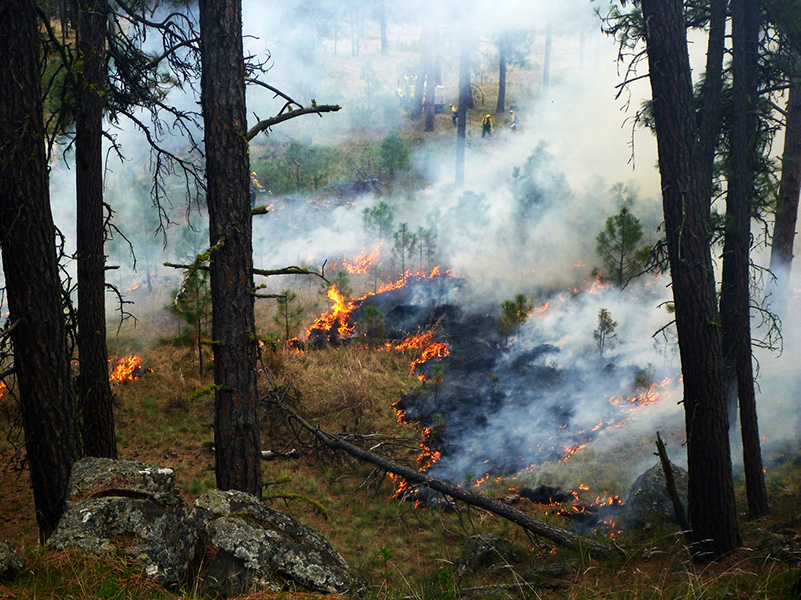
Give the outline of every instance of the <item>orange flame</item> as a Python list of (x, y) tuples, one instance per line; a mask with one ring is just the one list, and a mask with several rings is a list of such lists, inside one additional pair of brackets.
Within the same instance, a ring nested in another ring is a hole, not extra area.
[(399, 343), (395, 344), (389, 342), (384, 346), (388, 350), (393, 350), (398, 351), (422, 349), (430, 344), (436, 334), (436, 330), (432, 329), (422, 333), (408, 337)]
[(587, 447), (587, 444), (577, 444), (570, 447), (566, 447), (564, 450), (565, 453), (563, 455), (560, 459), (560, 462), (566, 462), (578, 451)]
[(614, 289), (614, 285), (610, 282), (605, 282), (597, 278), (593, 281), (585, 282), (586, 287), (585, 290), (586, 292), (591, 294), (596, 295), (601, 291), (605, 290)]
[(472, 486), (477, 488), (490, 479), (490, 474), (487, 472), (484, 476), (476, 480), (476, 482)]
[(331, 266), (336, 270), (344, 270), (351, 274), (366, 274), (372, 266), (377, 263), (380, 253), (381, 246), (383, 245), (383, 239), (369, 254), (364, 251), (352, 259), (342, 259), (339, 263), (335, 262)]
[(409, 270), (397, 281), (383, 284), (374, 292), (370, 292), (355, 300), (349, 302), (339, 291), (334, 284), (328, 289), (328, 297), (335, 304), (330, 311), (320, 316), (306, 331), (307, 338), (311, 336), (314, 330), (330, 331), (333, 326), (338, 323), (338, 331), (341, 337), (350, 337), (355, 327), (347, 324), (347, 319), (354, 310), (362, 305), (366, 299), (372, 296), (404, 287), (411, 281), (416, 281), (422, 279), (430, 279), (443, 276), (452, 276), (452, 272), (448, 270), (442, 270), (438, 265), (429, 273), (423, 270), (416, 273)]
[(438, 342), (432, 344), (425, 349), (421, 357), (412, 362), (411, 370), (414, 372), (418, 366), (434, 358), (442, 358), (450, 355), (450, 351), (447, 343), (442, 342)]
[(110, 376), (110, 381), (119, 382), (137, 380), (141, 375), (142, 371), (140, 365), (143, 359), (141, 357), (134, 355), (121, 358), (117, 363)]
[(550, 306), (550, 302), (548, 302), (543, 305), (537, 307), (533, 307), (532, 310), (535, 315), (540, 318), (543, 318), (546, 312)]
[[(630, 405), (628, 412), (632, 412), (647, 406), (653, 405), (661, 400), (661, 394), (659, 390), (673, 384), (673, 378), (667, 377), (660, 382), (651, 384), (648, 388), (642, 391), (634, 396), (626, 398), (622, 396), (615, 396), (609, 399), (610, 404), (618, 406), (621, 405)], [(618, 423), (618, 427), (623, 426)]]
[(1, 399), (4, 394), (6, 389), (6, 385), (4, 382), (0, 382), (0, 397)]
[(327, 292), (328, 299), (333, 303), (331, 310), (318, 317), (315, 321), (306, 331), (307, 338), (315, 329), (329, 331), (336, 325), (341, 338), (350, 336), (355, 326), (347, 324), (347, 318), (357, 306), (352, 302), (347, 300), (345, 296), (340, 293), (336, 285), (331, 285)]

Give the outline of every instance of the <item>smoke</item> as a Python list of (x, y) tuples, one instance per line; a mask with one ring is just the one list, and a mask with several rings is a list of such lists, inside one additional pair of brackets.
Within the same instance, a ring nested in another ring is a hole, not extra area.
[[(496, 319), (501, 301), (523, 292), (544, 313), (533, 315), (513, 337), (496, 368), (514, 383), (463, 437), (449, 439), (453, 452), (435, 470), (460, 482), (468, 472), (481, 477), (489, 448), (493, 458), (515, 455), (514, 466), (523, 468), (539, 460), (558, 460), (568, 442), (590, 443), (600, 449), (660, 427), (682, 428), (675, 338), (652, 335), (672, 320), (663, 305), (671, 298), (667, 280), (649, 276), (623, 290), (584, 291), (595, 280), (591, 270), (602, 266), (596, 255), (596, 237), (607, 219), (624, 206), (610, 188), (621, 182), (637, 199), (629, 209), (642, 222), (647, 240), (657, 239), (661, 218), (655, 144), (650, 132), (632, 129), (631, 117), (649, 92), (647, 81), (638, 81), (618, 97), (620, 79), (614, 43), (602, 34), (592, 4), (584, 0), (435, 3), (387, 3), (389, 54), (381, 55), (377, 20), (335, 1), (270, 3), (244, 0), (245, 52), (270, 67), (260, 78), (301, 103), (342, 104), (341, 112), (290, 120), (252, 141), (253, 155), (267, 156), (291, 141), (334, 147), (346, 140), (354, 146), (409, 126), (409, 117), (394, 95), (400, 78), (418, 69), (422, 19), (434, 21), (447, 105), (457, 101), (459, 30), (472, 36), (473, 77), (490, 92), (476, 99), (479, 109), (494, 114), (496, 137), (482, 140), (478, 122), (469, 122), (464, 187), (455, 187), (455, 133), (447, 116), (437, 121), (438, 137), (424, 140), (410, 161), (426, 180), (422, 189), (320, 195), (258, 196), (274, 210), (254, 220), (254, 264), (265, 269), (294, 265), (314, 266), (374, 249), (379, 239), (365, 228), (364, 211), (385, 202), (395, 211), (395, 223), (436, 232), (436, 257), (467, 284), (452, 301)], [(163, 236), (150, 199), (152, 156), (142, 135), (122, 120), (113, 129), (128, 160), (108, 162), (106, 196), (115, 211), (114, 222), (133, 245), (137, 259), (135, 272), (128, 244), (118, 234), (108, 246), (111, 261), (123, 267), (110, 276), (121, 288), (148, 278), (166, 287), (178, 274), (160, 265), (165, 261), (186, 262), (208, 245), (202, 201), (187, 214), (182, 177), (169, 180), (170, 201), (162, 207), (172, 223)], [(794, 360), (800, 350), (798, 274), (786, 318), (783, 355), (760, 351), (760, 424), (771, 449), (781, 452), (797, 435), (797, 401), (801, 380)], [(521, 30), (532, 32), (521, 61), (510, 65), (507, 113), (495, 114), (498, 36)], [(57, 223), (73, 248), (75, 203), (71, 171), (60, 161), (51, 166), (51, 194)], [(660, 382), (669, 377), (675, 382), (659, 390), (661, 401), (629, 413), (609, 399), (635, 396), (637, 375), (643, 381)], [(286, 101), (261, 86), (250, 85), (247, 98), (250, 123), (275, 115)], [(594, 334), (602, 308), (617, 322), (617, 344), (600, 354)], [(175, 89), (166, 102), (197, 110), (197, 98), (188, 90)], [(382, 249), (383, 267), (389, 271), (393, 241), (387, 238)], [(517, 134), (509, 131), (511, 105), (521, 120)], [(173, 149), (186, 150), (184, 138), (166, 139)], [(611, 418), (629, 420), (623, 429), (608, 424)], [(525, 381), (526, 374), (536, 374), (542, 385)], [(133, 314), (145, 309), (139, 296)]]

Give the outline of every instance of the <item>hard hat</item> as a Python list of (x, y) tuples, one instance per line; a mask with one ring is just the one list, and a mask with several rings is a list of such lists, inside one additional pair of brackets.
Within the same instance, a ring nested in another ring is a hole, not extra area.
[(489, 118), (492, 116), (489, 114), (487, 114), (486, 117)]

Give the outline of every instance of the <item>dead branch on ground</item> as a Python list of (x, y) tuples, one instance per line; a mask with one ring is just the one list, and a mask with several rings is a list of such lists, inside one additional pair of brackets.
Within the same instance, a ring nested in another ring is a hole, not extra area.
[(587, 551), (602, 556), (609, 556), (615, 553), (624, 554), (621, 548), (580, 536), (575, 533), (546, 523), (500, 501), (483, 494), (473, 492), (406, 467), (394, 463), (378, 455), (358, 447), (305, 421), (297, 412), (279, 400), (267, 397), (262, 401), (277, 407), (290, 416), (290, 418), (310, 433), (327, 448), (344, 452), (362, 461), (368, 462), (405, 479), (410, 482), (423, 486), (452, 498), (484, 509), (521, 526), (526, 530), (550, 540), (562, 546), (580, 551)]

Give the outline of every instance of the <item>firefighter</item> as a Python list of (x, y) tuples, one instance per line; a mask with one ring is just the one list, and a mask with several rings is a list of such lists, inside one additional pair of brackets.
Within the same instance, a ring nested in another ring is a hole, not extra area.
[(458, 122), (458, 110), (456, 106), (454, 106), (451, 102), (450, 107), (453, 126), (457, 126)]
[(258, 180), (255, 172), (251, 172), (250, 193), (251, 208), (254, 208), (256, 204), (256, 197), (257, 193), (266, 191), (265, 189)]
[(490, 114), (486, 114), (486, 116), (482, 119), (481, 123), (482, 127), (482, 138), (489, 134), (492, 138), (492, 122)]
[(510, 112), (512, 116), (512, 121), (510, 126), (510, 130), (513, 132), (517, 132), (518, 126), (518, 121), (519, 123), (518, 117), (514, 110), (510, 110)]

